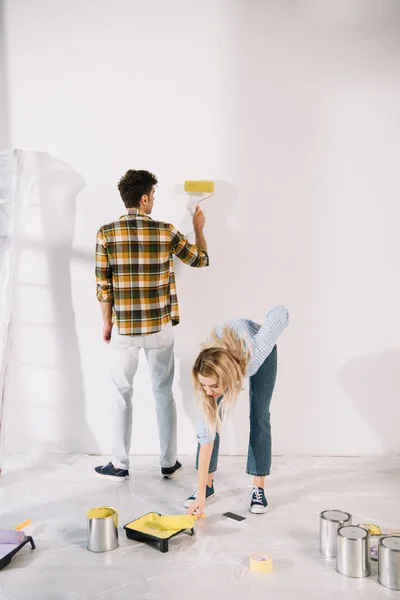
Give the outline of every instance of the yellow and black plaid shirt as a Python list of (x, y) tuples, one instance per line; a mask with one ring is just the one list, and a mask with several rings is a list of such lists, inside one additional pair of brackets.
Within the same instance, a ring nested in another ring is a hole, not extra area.
[(105, 225), (97, 231), (96, 250), (96, 275), (97, 299), (101, 302), (113, 302), (113, 318), (117, 325), (119, 333), (123, 335), (144, 335), (157, 332), (171, 320), (173, 325), (179, 324), (179, 314), (173, 260), (173, 254), (192, 267), (204, 267), (209, 265), (209, 257), (205, 250), (189, 243), (185, 237), (170, 224), (153, 220), (137, 208), (131, 209), (117, 221)]

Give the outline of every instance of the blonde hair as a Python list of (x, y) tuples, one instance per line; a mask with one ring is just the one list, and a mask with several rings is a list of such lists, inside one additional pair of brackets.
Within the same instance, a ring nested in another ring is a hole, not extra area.
[[(193, 385), (208, 426), (219, 431), (222, 424), (222, 418), (227, 411), (232, 408), (243, 385), (243, 381), (250, 358), (250, 344), (235, 334), (229, 326), (225, 326), (220, 336), (213, 331), (210, 336), (209, 341), (202, 345), (202, 350), (194, 363), (192, 371)], [(225, 391), (218, 407), (217, 399), (206, 394), (202, 385), (199, 380), (198, 375), (215, 379), (222, 384)]]

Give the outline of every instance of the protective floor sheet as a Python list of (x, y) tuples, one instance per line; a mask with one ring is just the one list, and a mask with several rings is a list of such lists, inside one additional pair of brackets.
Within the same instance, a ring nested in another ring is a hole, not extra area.
[[(205, 508), (207, 517), (196, 524), (194, 536), (177, 536), (170, 540), (168, 553), (163, 554), (154, 546), (126, 539), (123, 525), (151, 511), (170, 515), (183, 513), (182, 501), (191, 493), (196, 482), (193, 457), (181, 457), (183, 469), (174, 480), (162, 480), (156, 457), (133, 457), (130, 481), (120, 482), (104, 480), (93, 474), (93, 467), (103, 462), (97, 457), (52, 457), (43, 459), (37, 464), (29, 457), (5, 458), (3, 476), (0, 480), (0, 528), (11, 529), (27, 518), (32, 520), (30, 533), (35, 538), (36, 550), (24, 548), (0, 574), (0, 600), (136, 600), (238, 599), (307, 600), (400, 599), (400, 593), (382, 588), (377, 580), (377, 563), (372, 561), (372, 576), (360, 580), (343, 577), (335, 571), (335, 562), (322, 557), (318, 550), (319, 512), (331, 508), (352, 512), (354, 523), (375, 523), (385, 530), (400, 528), (400, 457), (384, 458), (273, 458), (273, 470), (266, 487), (270, 510), (263, 516), (248, 513), (251, 478), (244, 473), (246, 459), (242, 457), (221, 457), (215, 484), (217, 498)], [(112, 506), (119, 510), (119, 547), (111, 552), (97, 554), (87, 551), (86, 514), (90, 508), (103, 505)], [(254, 573), (248, 569), (250, 555), (255, 552), (267, 553), (273, 557), (273, 572), (266, 574)], [(228, 511), (247, 517), (239, 523), (223, 516)]]

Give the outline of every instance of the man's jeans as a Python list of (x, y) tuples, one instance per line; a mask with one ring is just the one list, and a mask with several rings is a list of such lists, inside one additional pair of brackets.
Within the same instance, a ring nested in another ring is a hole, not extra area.
[(114, 412), (113, 425), (113, 465), (118, 468), (129, 469), (129, 455), (132, 431), (132, 406), (133, 382), (138, 366), (140, 348), (144, 349), (150, 372), (153, 394), (155, 399), (160, 445), (160, 463), (162, 467), (171, 467), (175, 465), (177, 449), (177, 430), (176, 407), (172, 392), (172, 387), (174, 375), (174, 340), (172, 328), (173, 324), (169, 323), (159, 332), (142, 336), (134, 336), (120, 335), (114, 325), (110, 345), (110, 371), (113, 389), (113, 408)]
[[(271, 438), (270, 415), (270, 404), (276, 380), (277, 366), (277, 348), (275, 347), (256, 373), (250, 377), (250, 429), (248, 455), (246, 472), (251, 475), (256, 476), (264, 476), (269, 475), (271, 464)], [(209, 473), (215, 472), (217, 468), (220, 438), (218, 432), (215, 439), (209, 467)], [(199, 452), (201, 447), (198, 443), (196, 462), (196, 469), (198, 468)]]

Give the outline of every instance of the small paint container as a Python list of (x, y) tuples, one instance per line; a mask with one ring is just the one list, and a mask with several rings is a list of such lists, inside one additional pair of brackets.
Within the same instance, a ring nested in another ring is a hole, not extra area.
[(104, 552), (112, 550), (118, 547), (119, 543), (118, 536), (118, 511), (111, 507), (97, 507), (89, 510), (87, 514), (88, 526), (88, 549), (93, 552)]
[(337, 534), (339, 528), (345, 525), (351, 525), (352, 521), (352, 514), (338, 510), (331, 509), (320, 512), (320, 551), (326, 558), (333, 558), (336, 556)]
[(400, 535), (389, 535), (381, 538), (378, 547), (378, 579), (380, 584), (385, 587), (393, 590), (400, 591)]
[(351, 525), (341, 527), (338, 531), (337, 538), (336, 570), (341, 574), (348, 577), (361, 578), (369, 576), (371, 572), (370, 553), (370, 536), (367, 530), (359, 526)]

